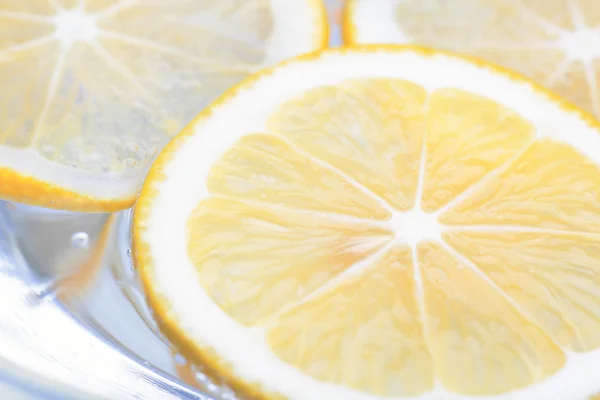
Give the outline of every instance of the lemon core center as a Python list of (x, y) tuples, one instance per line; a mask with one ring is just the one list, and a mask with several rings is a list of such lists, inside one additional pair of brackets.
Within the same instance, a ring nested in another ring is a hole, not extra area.
[(571, 59), (586, 60), (592, 60), (600, 57), (600, 33), (596, 30), (588, 28), (582, 28), (575, 31), (567, 33), (560, 39), (562, 48)]
[(66, 10), (61, 11), (54, 16), (54, 21), (56, 28), (55, 35), (64, 45), (70, 45), (76, 42), (91, 42), (96, 38), (97, 32), (97, 28), (96, 23), (93, 17), (78, 9)]
[(406, 212), (396, 213), (392, 216), (391, 225), (396, 235), (396, 240), (401, 241), (413, 246), (423, 240), (439, 240), (442, 229), (436, 214), (427, 213), (417, 209)]

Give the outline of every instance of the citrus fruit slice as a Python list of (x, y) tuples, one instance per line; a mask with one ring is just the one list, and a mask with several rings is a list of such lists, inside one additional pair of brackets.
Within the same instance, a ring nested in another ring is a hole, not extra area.
[(319, 0), (182, 0), (42, 0), (30, 1), (11, 0), (0, 3), (0, 85), (0, 198), (41, 206), (77, 211), (113, 211), (131, 206), (149, 164), (168, 139), (178, 132), (213, 98), (253, 71), (282, 59), (326, 46), (328, 29), (323, 6)]
[(411, 43), (456, 51), (479, 57), (516, 70), (544, 85), (600, 118), (600, 2), (593, 0), (464, 0), (449, 1), (429, 0), (347, 0), (342, 24), (344, 41), (348, 43)]
[(600, 363), (600, 124), (591, 116), (511, 72), (440, 51), (390, 45), (348, 47), (298, 58), (253, 76), (216, 101), (167, 146), (151, 169), (134, 212), (134, 254), (151, 304), (168, 336), (190, 356), (248, 395), (259, 398), (372, 400), (388, 398), (459, 399), (583, 399), (600, 391), (597, 373)]

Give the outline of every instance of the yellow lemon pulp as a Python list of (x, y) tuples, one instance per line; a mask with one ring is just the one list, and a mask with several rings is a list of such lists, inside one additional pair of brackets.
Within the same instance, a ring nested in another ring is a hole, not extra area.
[[(582, 149), (583, 131), (557, 132), (523, 116), (507, 96), (502, 102), (467, 89), (463, 79), (431, 89), (411, 80), (388, 77), (360, 77), (356, 77), (297, 90), (267, 114), (261, 131), (246, 130), (214, 159), (197, 190), (177, 186), (187, 180), (176, 176), (179, 155), (199, 151), (195, 136), (217, 134), (202, 130), (241, 95), (235, 93), (218, 104), (166, 152), (153, 169), (136, 210), (137, 258), (155, 308), (176, 341), (180, 334), (215, 369), (243, 388), (252, 388), (265, 398), (314, 399), (341, 399), (404, 398), (414, 396), (488, 396), (515, 393), (513, 400), (548, 394), (556, 384), (573, 395), (596, 393), (600, 385), (586, 374), (585, 387), (568, 387), (573, 360), (593, 359), (590, 365), (600, 364), (600, 205), (600, 150)], [(189, 290), (196, 285), (197, 317), (212, 325), (222, 318), (213, 305), (229, 319), (218, 322), (223, 334), (262, 338), (249, 340), (248, 354), (259, 354), (254, 367), (265, 374), (250, 372), (209, 333), (212, 328), (193, 325), (194, 316), (183, 313), (175, 287), (177, 282)], [(193, 267), (194, 282), (184, 283), (168, 276), (179, 273), (156, 261), (168, 250)], [(199, 202), (181, 201), (191, 212), (170, 226), (166, 198), (176, 199), (186, 191)], [(332, 65), (369, 64), (374, 72), (378, 61), (365, 61), (348, 49), (328, 58)], [(407, 52), (406, 63), (428, 56), (391, 47), (362, 50), (368, 55), (386, 61), (384, 53)], [(179, 229), (186, 243), (176, 243), (159, 231)], [(243, 91), (267, 91), (269, 75)], [(306, 60), (288, 68), (299, 74)], [(600, 142), (596, 124), (591, 141)], [(403, 69), (401, 62), (390, 57), (389, 63)], [(161, 284), (159, 275), (173, 282)], [(506, 85), (515, 78), (503, 76)], [(557, 107), (556, 113), (573, 113)], [(228, 364), (215, 362), (219, 356)]]
[(281, 0), (217, 0), (137, 1), (133, 0), (29, 1), (10, 1), (0, 4), (0, 83), (3, 87), (0, 103), (0, 198), (42, 206), (79, 211), (111, 211), (131, 206), (149, 163), (166, 142), (186, 125), (198, 111), (220, 93), (254, 70), (283, 58), (322, 47), (327, 32), (321, 4), (314, 0), (300, 1), (292, 7), (297, 20), (282, 24), (286, 14)]
[(348, 0), (343, 24), (344, 38), (347, 43), (416, 43), (478, 56), (519, 71), (554, 90), (561, 95), (600, 117), (600, 3), (595, 0), (459, 0), (448, 2), (433, 0), (384, 0), (375, 2), (367, 0)]

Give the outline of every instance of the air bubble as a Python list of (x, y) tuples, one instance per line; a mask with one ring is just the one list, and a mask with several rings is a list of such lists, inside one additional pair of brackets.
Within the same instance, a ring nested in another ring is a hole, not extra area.
[(209, 391), (213, 393), (218, 393), (220, 388), (216, 385), (212, 383), (208, 383), (206, 386)]
[(186, 361), (185, 357), (180, 354), (176, 353), (173, 357), (175, 363), (179, 365), (186, 365), (187, 363), (187, 359)]
[(200, 383), (205, 384), (205, 385), (209, 383), (209, 381), (206, 375), (201, 373), (201, 372), (196, 371), (194, 374), (194, 378)]
[(89, 247), (89, 236), (87, 233), (83, 232), (77, 232), (71, 236), (71, 242), (73, 246), (84, 249), (88, 249)]

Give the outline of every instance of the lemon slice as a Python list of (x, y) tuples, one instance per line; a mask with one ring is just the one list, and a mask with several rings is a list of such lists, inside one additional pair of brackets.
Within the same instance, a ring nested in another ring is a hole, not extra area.
[(417, 48), (381, 45), (331, 50), (290, 61), (251, 77), (215, 102), (166, 147), (152, 167), (134, 212), (134, 253), (151, 304), (168, 336), (190, 356), (245, 393), (264, 399), (359, 400), (416, 398), (423, 399), (583, 399), (600, 391), (597, 375), (600, 363), (600, 126), (594, 118), (513, 73), (449, 54)]
[(600, 118), (600, 2), (593, 0), (462, 0), (449, 1), (428, 0), (347, 0), (343, 21), (343, 36), (346, 43), (413, 43), (466, 53), (512, 68), (546, 86)]
[(149, 163), (170, 137), (179, 131), (214, 97), (253, 71), (282, 59), (326, 46), (328, 29), (323, 6), (319, 0), (153, 0), (38, 0), (32, 1), (11, 0), (0, 3), (0, 86), (0, 198), (41, 206), (77, 211), (112, 211), (131, 206)]

